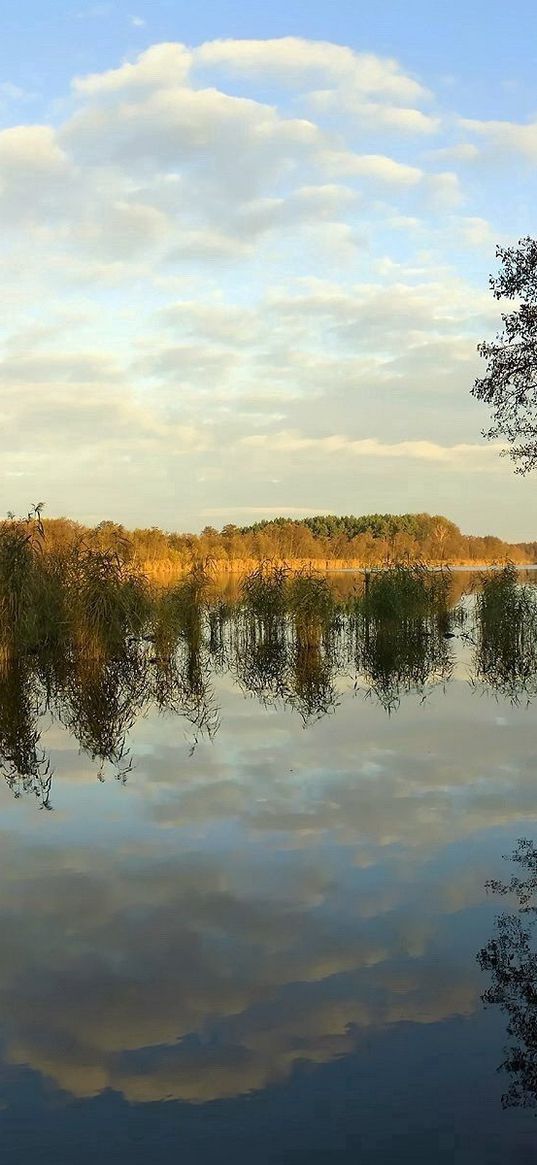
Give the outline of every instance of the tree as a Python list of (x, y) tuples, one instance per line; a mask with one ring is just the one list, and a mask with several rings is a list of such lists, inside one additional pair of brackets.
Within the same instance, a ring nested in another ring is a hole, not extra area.
[(496, 299), (505, 298), (518, 301), (518, 306), (512, 311), (502, 314), (503, 330), (497, 334), (494, 342), (482, 342), (477, 349), (487, 363), (486, 376), (476, 379), (472, 391), (473, 396), (489, 405), (492, 415), (492, 426), (483, 434), (489, 439), (504, 439), (509, 447), (504, 451), (513, 459), (516, 473), (525, 474), (537, 465), (537, 241), (528, 236), (519, 240), (517, 245), (505, 248), (496, 247), (496, 256), (501, 262), (499, 273), (489, 278), (490, 286)]

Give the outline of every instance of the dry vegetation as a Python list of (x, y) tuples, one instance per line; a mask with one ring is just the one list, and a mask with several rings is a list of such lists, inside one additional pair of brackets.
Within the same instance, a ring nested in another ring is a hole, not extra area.
[(511, 544), (491, 535), (480, 537), (463, 534), (456, 525), (444, 517), (425, 514), (409, 515), (369, 515), (361, 517), (320, 516), (297, 521), (281, 518), (244, 527), (225, 525), (220, 531), (208, 526), (199, 534), (165, 532), (157, 528), (128, 530), (109, 520), (90, 530), (66, 518), (44, 520), (44, 553), (68, 552), (74, 545), (85, 542), (104, 552), (119, 552), (124, 559), (134, 564), (152, 582), (167, 586), (189, 571), (196, 562), (208, 562), (212, 574), (245, 574), (254, 570), (261, 562), (272, 561), (299, 571), (313, 568), (330, 571), (346, 568), (374, 568), (400, 563), (438, 565), (474, 565), (511, 562), (520, 564), (536, 562), (537, 543)]
[(474, 617), (469, 624), (450, 570), (432, 570), (423, 564), (394, 564), (383, 570), (343, 576), (349, 585), (342, 589), (328, 574), (265, 562), (258, 565), (235, 585), (233, 602), (200, 561), (193, 563), (171, 587), (152, 587), (136, 562), (131, 543), (116, 531), (114, 548), (104, 542), (102, 528), (47, 546), (47, 532), (37, 509), (24, 522), (13, 519), (0, 525), (0, 770), (16, 794), (32, 792), (48, 807), (53, 773), (39, 738), (44, 713), (58, 718), (97, 765), (99, 777), (109, 768), (123, 781), (131, 767), (127, 736), (136, 719), (149, 708), (186, 717), (191, 726), (193, 748), (201, 734), (214, 734), (220, 721), (213, 680), (218, 673), (229, 674), (240, 687), (266, 704), (283, 703), (297, 712), (305, 722), (335, 710), (340, 698), (340, 676), (355, 676), (355, 685), (392, 713), (405, 693), (415, 692), (422, 700), (434, 687), (448, 683), (454, 663), (450, 642), (456, 632), (474, 645), (474, 685), (491, 687), (513, 700), (533, 698), (537, 692), (537, 589), (520, 583), (512, 565), (481, 579), (481, 590), (473, 605)]

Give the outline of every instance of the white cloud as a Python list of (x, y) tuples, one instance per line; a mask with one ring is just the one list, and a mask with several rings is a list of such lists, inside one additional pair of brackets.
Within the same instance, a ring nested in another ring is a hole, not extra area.
[(0, 102), (5, 101), (13, 102), (26, 100), (30, 95), (28, 92), (19, 86), (8, 81), (0, 82)]
[(426, 193), (431, 203), (437, 210), (450, 209), (458, 207), (464, 199), (458, 174), (452, 171), (446, 171), (441, 173), (429, 174), (426, 180)]
[(17, 173), (21, 171), (26, 174), (32, 173), (36, 178), (38, 174), (56, 173), (64, 168), (67, 160), (57, 141), (54, 129), (46, 125), (20, 125), (0, 131), (0, 166), (3, 179), (5, 182), (11, 173)]
[(368, 133), (381, 133), (385, 130), (389, 135), (428, 136), (438, 133), (441, 127), (441, 119), (437, 116), (425, 113), (421, 110), (411, 107), (364, 100), (363, 95), (359, 90), (342, 88), (317, 90), (307, 94), (306, 103), (311, 112), (321, 117), (327, 114), (348, 121), (350, 132), (358, 135)]
[(471, 134), (476, 135), (497, 152), (504, 154), (516, 153), (531, 162), (537, 161), (537, 121), (524, 124), (514, 122), (495, 120), (466, 119), (460, 119), (459, 125)]
[(321, 162), (329, 173), (340, 175), (350, 175), (367, 178), (375, 182), (406, 186), (415, 186), (423, 177), (422, 171), (418, 167), (405, 164), (383, 155), (359, 155), (351, 152), (326, 149), (321, 156)]
[(495, 465), (495, 458), (504, 447), (501, 443), (481, 444), (460, 443), (450, 446), (444, 446), (431, 441), (417, 440), (405, 440), (394, 443), (386, 443), (376, 437), (353, 439), (341, 434), (335, 434), (319, 437), (307, 436), (297, 432), (282, 431), (274, 434), (254, 434), (242, 438), (241, 445), (250, 449), (286, 454), (290, 453), (313, 452), (317, 456), (334, 456), (349, 455), (360, 458), (403, 459), (432, 462), (455, 466), (465, 463), (470, 468), (481, 469), (490, 464)]
[(297, 37), (284, 37), (277, 39), (255, 40), (217, 40), (202, 45), (194, 54), (195, 64), (213, 68), (217, 66), (226, 69), (233, 75), (239, 74), (254, 78), (269, 77), (281, 83), (302, 89), (321, 77), (330, 78), (335, 85), (350, 84), (361, 93), (380, 93), (404, 100), (419, 100), (428, 96), (427, 90), (417, 81), (403, 72), (397, 61), (367, 53), (357, 53), (348, 47), (326, 42), (316, 42)]
[[(486, 418), (467, 392), (478, 369), (475, 345), (495, 324), (496, 308), (487, 289), (487, 251), (496, 236), (494, 214), (474, 198), (458, 170), (466, 160), (448, 140), (462, 127), (436, 107), (424, 88), (399, 62), (292, 37), (273, 41), (217, 41), (193, 48), (179, 43), (157, 44), (113, 68), (75, 79), (70, 102), (55, 105), (55, 120), (0, 131), (1, 287), (5, 344), (2, 383), (13, 425), (0, 436), (1, 455), (10, 456), (15, 424), (34, 426), (30, 403), (48, 432), (47, 408), (58, 430), (40, 494), (61, 474), (56, 450), (75, 441), (103, 467), (106, 449), (140, 467), (152, 521), (177, 522), (169, 481), (176, 480), (179, 453), (191, 516), (232, 496), (232, 481), (248, 500), (272, 500), (270, 452), (240, 442), (255, 436), (271, 441), (282, 431), (301, 441), (295, 460), (307, 491), (316, 449), (335, 479), (341, 467), (400, 465), (407, 456), (417, 477), (431, 465), (467, 466)], [(277, 503), (309, 497), (281, 449)], [(72, 334), (54, 332), (55, 314), (70, 303)], [(130, 511), (135, 493), (117, 481), (117, 496)], [(101, 415), (108, 401), (117, 425), (116, 439)], [(77, 408), (76, 393), (94, 398), (97, 407)], [(70, 497), (83, 493), (66, 470)], [(469, 279), (455, 273), (450, 263), (466, 263)], [(472, 182), (476, 186), (486, 168), (473, 167)], [(327, 456), (335, 441), (342, 457)], [(429, 149), (435, 132), (440, 150)]]
[(111, 69), (103, 73), (88, 74), (74, 79), (73, 86), (75, 92), (86, 97), (99, 97), (122, 92), (169, 87), (177, 87), (187, 79), (191, 62), (191, 54), (185, 46), (174, 42), (154, 45), (142, 53), (134, 63), (128, 62), (117, 68)]
[(223, 517), (229, 515), (231, 509), (233, 513), (237, 515), (266, 516), (275, 515), (303, 516), (329, 513), (328, 510), (316, 507), (310, 507), (287, 505), (257, 506), (235, 506), (229, 507), (213, 507), (205, 508), (200, 511), (202, 517), (210, 516), (214, 517), (218, 516)]

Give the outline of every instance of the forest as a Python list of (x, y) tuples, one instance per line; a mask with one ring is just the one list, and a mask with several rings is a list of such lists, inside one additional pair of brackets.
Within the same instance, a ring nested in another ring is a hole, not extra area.
[(421, 563), (429, 565), (475, 565), (511, 562), (518, 564), (531, 564), (537, 561), (537, 542), (508, 543), (493, 535), (480, 536), (464, 534), (455, 523), (442, 515), (416, 514), (373, 514), (361, 516), (320, 515), (297, 520), (281, 517), (241, 527), (228, 523), (219, 530), (207, 525), (200, 533), (168, 532), (155, 527), (130, 529), (112, 521), (104, 521), (90, 528), (65, 517), (43, 519), (45, 553), (66, 550), (80, 542), (89, 542), (98, 549), (117, 551), (123, 560), (135, 562), (149, 577), (159, 580), (181, 574), (197, 561), (208, 561), (215, 572), (232, 573), (264, 561), (278, 561), (299, 567), (309, 565), (322, 569), (335, 569), (344, 567), (373, 568), (402, 563)]

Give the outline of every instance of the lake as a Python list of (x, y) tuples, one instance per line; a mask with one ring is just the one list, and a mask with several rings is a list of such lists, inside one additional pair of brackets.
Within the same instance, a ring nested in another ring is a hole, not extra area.
[(417, 655), (374, 639), (358, 661), (352, 634), (342, 625), (327, 649), (299, 653), (292, 642), (251, 643), (232, 622), (210, 628), (201, 656), (186, 650), (178, 675), (150, 689), (146, 671), (102, 672), (55, 687), (44, 677), (14, 667), (0, 683), (0, 748), (5, 779), (1, 782), (0, 1129), (3, 1165), (84, 1165), (95, 1162), (164, 1165), (372, 1163), (487, 1165), (536, 1161), (537, 1125), (531, 1107), (501, 1103), (513, 1073), (496, 1070), (506, 1057), (508, 1013), (499, 1006), (484, 1007), (481, 997), (491, 981), (476, 957), (497, 932), (496, 917), (513, 904), (484, 889), (488, 879), (510, 879), (509, 855), (521, 837), (537, 839), (537, 766), (534, 641), (529, 637), (492, 667), (473, 623), (471, 598), (466, 615), (447, 635), (425, 626)]

